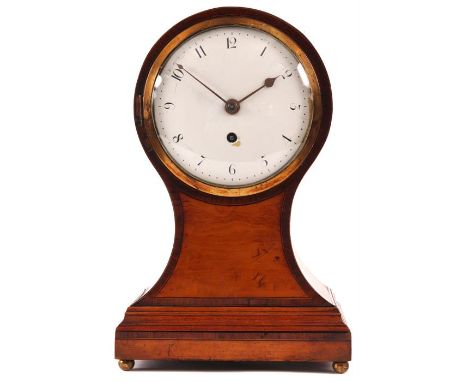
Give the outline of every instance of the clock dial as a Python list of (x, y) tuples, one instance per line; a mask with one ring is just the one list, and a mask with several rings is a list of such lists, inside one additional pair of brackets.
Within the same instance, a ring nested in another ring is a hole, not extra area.
[(197, 34), (180, 44), (167, 59), (155, 81), (152, 102), (154, 124), (161, 144), (173, 162), (186, 173), (206, 183), (224, 187), (245, 187), (261, 182), (275, 175), (291, 162), (301, 150), (309, 132), (312, 118), (312, 94), (306, 73), (296, 56), (281, 42), (271, 35), (257, 29), (239, 26), (212, 28)]

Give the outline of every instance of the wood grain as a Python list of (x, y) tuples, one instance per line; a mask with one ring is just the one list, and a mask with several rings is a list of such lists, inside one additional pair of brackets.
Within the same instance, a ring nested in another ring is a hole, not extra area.
[[(155, 285), (128, 308), (123, 321), (116, 329), (115, 357), (119, 359), (305, 361), (347, 361), (351, 359), (351, 333), (343, 319), (331, 290), (306, 279), (297, 265), (290, 239), (290, 214), (295, 191), (302, 177), (318, 155), (326, 139), (331, 122), (332, 104), (330, 85), (324, 65), (310, 42), (297, 30), (277, 17), (259, 11), (243, 8), (229, 7), (210, 10), (191, 16), (170, 29), (153, 47), (143, 65), (137, 84), (135, 95), (135, 121), (139, 137), (147, 155), (167, 186), (174, 209), (175, 231), (173, 250), (165, 270)], [(210, 194), (186, 184), (169, 171), (157, 155), (145, 128), (142, 110), (142, 93), (151, 65), (162, 49), (179, 34), (196, 23), (218, 17), (250, 17), (275, 27), (292, 38), (300, 47), (312, 64), (317, 75), (321, 98), (322, 112), (313, 147), (293, 174), (278, 185), (258, 194), (230, 197)], [(311, 231), (311, 252), (313, 251), (313, 235)]]
[(120, 359), (161, 360), (201, 360), (246, 361), (309, 361), (313, 362), (334, 360), (345, 361), (350, 359), (351, 355), (348, 341), (290, 341), (286, 340), (278, 341), (265, 340), (261, 341), (255, 340), (207, 340), (167, 339), (149, 340), (141, 339), (139, 340), (116, 340), (116, 350)]

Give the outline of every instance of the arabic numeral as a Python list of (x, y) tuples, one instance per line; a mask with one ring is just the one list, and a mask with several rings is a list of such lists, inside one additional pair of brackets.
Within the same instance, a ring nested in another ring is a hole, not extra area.
[(200, 45), (199, 47), (195, 48), (195, 50), (200, 59), (205, 56), (207, 55), (202, 46)]
[(290, 110), (299, 110), (300, 112), (301, 106), (302, 105), (298, 105), (294, 103), (291, 103), (290, 106)]
[(285, 70), (284, 74), (281, 75), (283, 79), (285, 79), (291, 77), (293, 73), (292, 72), (292, 71), (288, 69), (286, 70)]
[(176, 144), (177, 143), (182, 140), (183, 140), (183, 135), (181, 134), (179, 134), (175, 136), (174, 135), (173, 140)]
[(227, 40), (227, 49), (231, 49), (236, 48), (237, 39), (234, 37), (227, 37), (226, 42)]
[(183, 78), (184, 74), (184, 72), (179, 68), (178, 68), (174, 70), (171, 76), (173, 78), (179, 81)]
[(236, 173), (236, 167), (235, 169), (234, 164), (230, 164), (230, 165), (228, 170), (230, 175), (235, 175)]
[(199, 163), (197, 163), (197, 166), (200, 166), (206, 158), (205, 156), (201, 155), (201, 159)]

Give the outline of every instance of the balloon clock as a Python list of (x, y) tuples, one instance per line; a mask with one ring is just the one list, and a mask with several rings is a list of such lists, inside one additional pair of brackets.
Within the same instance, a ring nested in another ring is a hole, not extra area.
[(290, 211), (295, 190), (324, 144), (330, 127), (332, 112), (332, 95), (326, 70), (316, 50), (302, 33), (281, 19), (263, 12), (246, 8), (228, 7), (200, 12), (180, 22), (163, 35), (150, 51), (143, 65), (136, 85), (134, 112), (137, 131), (146, 154), (164, 181), (171, 198), (175, 216), (175, 238), (172, 252), (165, 270), (156, 284), (127, 309), (124, 319), (116, 329), (115, 354), (122, 369), (130, 370), (136, 360), (331, 361), (336, 372), (346, 372), (351, 355), (351, 335), (330, 289), (303, 275), (295, 259), (290, 238)]

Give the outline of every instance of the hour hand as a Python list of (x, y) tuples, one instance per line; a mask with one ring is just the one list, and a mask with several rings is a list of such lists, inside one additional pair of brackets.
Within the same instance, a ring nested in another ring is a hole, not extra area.
[(253, 91), (238, 101), (240, 103), (242, 102), (265, 87), (272, 87), (274, 84), (277, 78), (281, 76), (277, 76), (275, 77), (268, 78), (264, 81), (263, 85)]
[(200, 80), (191, 73), (181, 64), (176, 64), (179, 69), (184, 71), (190, 76), (202, 85), (217, 97), (224, 103), (228, 102), (227, 101), (213, 90)]

